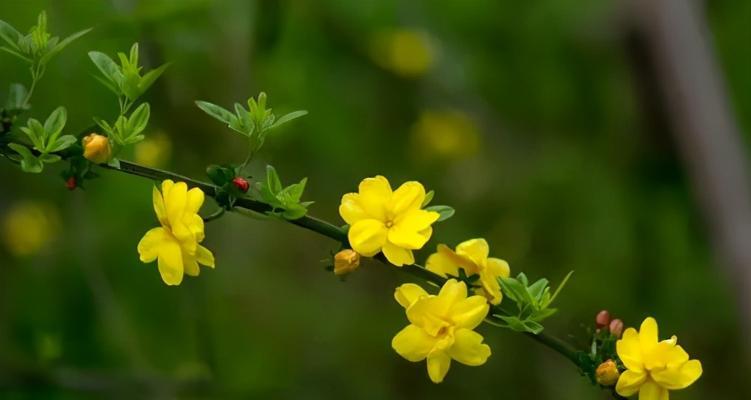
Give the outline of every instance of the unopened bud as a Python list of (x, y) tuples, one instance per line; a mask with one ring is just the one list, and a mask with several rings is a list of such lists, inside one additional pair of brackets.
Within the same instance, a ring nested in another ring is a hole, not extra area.
[(597, 383), (604, 386), (613, 386), (617, 382), (620, 375), (616, 364), (613, 360), (609, 359), (597, 367), (595, 374)]
[(239, 190), (244, 193), (246, 193), (249, 189), (249, 183), (245, 178), (241, 177), (235, 177), (232, 181), (233, 185)]
[(67, 189), (73, 191), (71, 190), (75, 190), (77, 186), (77, 181), (75, 176), (72, 176), (68, 178), (65, 183)]
[(606, 310), (601, 310), (596, 316), (596, 327), (599, 329), (606, 327), (609, 325), (611, 317), (609, 312)]
[(619, 319), (615, 319), (610, 322), (609, 327), (610, 333), (615, 336), (619, 338), (620, 338), (623, 332), (624, 328), (624, 323)]
[(100, 164), (108, 162), (112, 156), (112, 151), (109, 139), (105, 136), (93, 133), (83, 138), (84, 157), (93, 163)]
[(345, 249), (340, 251), (335, 255), (334, 260), (334, 271), (335, 275), (344, 275), (352, 272), (359, 267), (360, 257), (358, 253), (351, 249)]

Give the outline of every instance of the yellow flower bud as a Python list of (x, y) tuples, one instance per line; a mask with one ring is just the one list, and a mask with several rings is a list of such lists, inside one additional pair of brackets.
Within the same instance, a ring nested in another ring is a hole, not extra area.
[(94, 163), (99, 164), (108, 162), (112, 156), (112, 151), (109, 139), (105, 136), (93, 133), (83, 138), (84, 157)]
[(360, 257), (358, 253), (351, 249), (345, 249), (340, 251), (335, 255), (334, 260), (334, 271), (335, 275), (344, 275), (352, 272), (359, 267)]
[(596, 370), (596, 379), (599, 384), (605, 386), (612, 386), (617, 382), (620, 375), (616, 364), (613, 360), (609, 359), (608, 360), (599, 365)]

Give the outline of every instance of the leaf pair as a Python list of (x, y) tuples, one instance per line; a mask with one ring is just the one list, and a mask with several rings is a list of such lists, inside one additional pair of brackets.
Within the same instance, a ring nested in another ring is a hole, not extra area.
[[(138, 43), (134, 43), (131, 48), (129, 54), (118, 52), (119, 66), (114, 60), (104, 53), (96, 51), (92, 51), (88, 53), (90, 58), (104, 77), (96, 77), (101, 83), (120, 98), (125, 98), (131, 104), (148, 90), (167, 68), (170, 64), (165, 64), (148, 72), (142, 76), (141, 73), (142, 68), (139, 64), (139, 48)], [(122, 111), (127, 111), (127, 107), (125, 107), (121, 104)]]
[(96, 119), (94, 120), (116, 144), (120, 146), (132, 145), (141, 141), (144, 139), (144, 135), (141, 134), (148, 124), (150, 116), (150, 107), (148, 103), (143, 103), (133, 111), (129, 117), (122, 115), (119, 116), (113, 126), (104, 120)]
[(446, 220), (450, 218), (455, 214), (455, 210), (451, 207), (446, 205), (427, 206), (432, 202), (435, 192), (431, 190), (427, 192), (422, 204), (421, 207), (429, 211), (433, 211), (439, 213), (440, 215), (439, 219), (435, 222), (441, 222)]
[(265, 182), (258, 182), (259, 190), (263, 200), (274, 208), (269, 214), (277, 215), (289, 220), (293, 220), (301, 218), (307, 214), (307, 208), (314, 202), (301, 202), (301, 198), (307, 182), (307, 178), (303, 178), (299, 183), (294, 184), (284, 187), (274, 167), (268, 164)]
[(524, 273), (520, 273), (516, 278), (499, 278), (499, 283), (504, 296), (515, 303), (515, 312), (510, 315), (494, 315), (506, 323), (506, 327), (518, 331), (539, 334), (544, 328), (541, 322), (556, 313), (557, 309), (550, 307), (574, 271), (570, 271), (566, 276), (555, 292), (551, 294), (548, 280), (543, 278), (531, 284)]
[(39, 15), (37, 21), (37, 25), (31, 27), (27, 35), (22, 34), (12, 26), (4, 21), (0, 20), (0, 38), (6, 45), (0, 47), (0, 49), (21, 59), (36, 67), (45, 65), (57, 54), (74, 41), (89, 32), (92, 29), (86, 29), (75, 33), (61, 40), (57, 37), (51, 35), (47, 30), (47, 18), (46, 14), (43, 10)]
[(25, 146), (20, 144), (12, 143), (7, 145), (12, 149), (18, 153), (21, 157), (21, 167), (25, 172), (38, 173), (42, 171), (44, 163), (53, 163), (59, 161), (60, 157), (54, 153), (64, 150), (76, 143), (77, 139), (71, 135), (61, 135), (67, 121), (67, 113), (64, 107), (59, 107), (52, 112), (43, 125), (37, 120), (33, 118), (28, 119), (27, 126), (20, 128), (32, 143), (33, 147), (39, 154), (35, 155), (32, 150)]

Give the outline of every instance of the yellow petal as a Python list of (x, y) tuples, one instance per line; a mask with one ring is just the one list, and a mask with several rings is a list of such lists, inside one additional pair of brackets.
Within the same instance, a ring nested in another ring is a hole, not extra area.
[(456, 248), (456, 253), (471, 260), (477, 265), (484, 265), (489, 253), (489, 246), (485, 239), (479, 238), (481, 239), (471, 239), (459, 244)]
[(200, 273), (200, 269), (195, 257), (187, 254), (183, 253), (183, 266), (185, 273), (190, 276), (198, 276)]
[(392, 340), (392, 348), (401, 356), (411, 362), (418, 362), (424, 360), (433, 348), (437, 339), (427, 334), (424, 330), (417, 326), (411, 324), (400, 331)]
[(653, 381), (647, 380), (641, 387), (639, 391), (639, 400), (669, 400), (669, 394), (667, 389), (663, 388)]
[(352, 225), (361, 220), (371, 218), (365, 211), (360, 204), (359, 199), (360, 194), (354, 193), (348, 193), (343, 196), (339, 208), (339, 212), (341, 217), (347, 224)]
[(658, 343), (658, 326), (656, 320), (651, 317), (647, 317), (642, 323), (639, 332), (639, 337), (641, 346), (645, 351)]
[(442, 313), (440, 309), (441, 305), (439, 299), (435, 295), (416, 300), (406, 311), (407, 319), (413, 324), (420, 327), (428, 334), (434, 336), (439, 336), (439, 334), (449, 328), (450, 324), (444, 317), (446, 313)]
[(182, 281), (184, 271), (182, 257), (182, 253), (179, 244), (173, 240), (165, 240), (159, 248), (158, 263), (158, 268), (164, 282), (168, 285), (179, 285)]
[(429, 239), (432, 231), (424, 232), (434, 222), (440, 217), (438, 213), (421, 210), (413, 210), (402, 217), (397, 219), (394, 225), (389, 232), (389, 240), (401, 247), (412, 249), (421, 249)]
[(162, 194), (157, 188), (158, 187), (154, 186), (152, 192), (152, 198), (154, 210), (156, 214), (159, 221), (163, 226), (168, 224), (168, 218), (167, 220), (166, 210)]
[(160, 249), (164, 242), (170, 239), (168, 234), (165, 229), (160, 227), (158, 228), (153, 228), (146, 233), (138, 244), (137, 248), (141, 262), (148, 263), (155, 261), (157, 259)]
[(623, 334), (622, 338), (616, 342), (616, 346), (617, 354), (627, 369), (640, 372), (644, 369), (642, 352), (639, 335), (634, 328), (628, 328)]
[(449, 249), (444, 245), (442, 244), (438, 246), (438, 252), (434, 253), (428, 257), (425, 265), (428, 270), (444, 277), (448, 275), (457, 276), (459, 275), (459, 267), (451, 258), (441, 251), (441, 248)]
[(398, 267), (405, 265), (410, 265), (415, 263), (413, 252), (411, 250), (400, 247), (388, 241), (383, 245), (382, 250), (384, 255), (390, 263)]
[(442, 382), (450, 367), (451, 359), (445, 352), (434, 352), (428, 355), (427, 362), (427, 367), (429, 376), (431, 380), (435, 383), (440, 383)]
[(184, 225), (185, 225), (190, 233), (197, 242), (203, 241), (205, 237), (204, 227), (205, 224), (203, 219), (200, 215), (196, 214), (186, 214), (183, 220)]
[(203, 191), (199, 188), (191, 188), (187, 193), (187, 200), (185, 212), (188, 213), (198, 213), (201, 207), (204, 202), (205, 196)]
[(486, 344), (482, 343), (484, 339), (480, 334), (469, 329), (457, 329), (454, 334), (455, 340), (453, 345), (448, 352), (453, 359), (465, 365), (472, 366), (478, 366), (484, 364), (491, 353), (490, 347)]
[(683, 389), (687, 387), (697, 380), (702, 374), (702, 366), (699, 360), (690, 360), (677, 367), (669, 368), (651, 373), (652, 378), (659, 384), (665, 388), (671, 390)]
[(408, 284), (403, 284), (396, 288), (394, 295), (395, 299), (400, 305), (406, 309), (408, 308), (418, 300), (425, 297), (429, 296), (427, 292), (420, 286), (416, 284), (410, 283), (406, 283)]
[(510, 277), (510, 268), (508, 263), (504, 260), (496, 258), (487, 258), (486, 268), (491, 275), (495, 276), (506, 277)]
[(178, 234), (175, 231), (176, 225), (180, 224), (182, 225), (181, 221), (186, 208), (187, 200), (187, 185), (183, 182), (176, 182), (168, 191), (163, 192), (168, 219), (171, 225), (172, 225), (173, 233)]
[(393, 194), (390, 206), (392, 214), (399, 215), (405, 213), (411, 210), (419, 210), (425, 198), (426, 193), (423, 185), (415, 181), (410, 181), (402, 184)]
[(677, 367), (685, 363), (690, 358), (682, 347), (674, 344), (677, 341), (669, 340), (660, 342), (643, 353), (644, 364), (646, 368), (650, 370), (655, 369), (662, 369), (672, 367)]
[(471, 296), (467, 298), (459, 301), (449, 311), (451, 319), (457, 327), (469, 329), (473, 329), (481, 323), (487, 315), (489, 311), (489, 306), (485, 297), (479, 296)]
[(442, 287), (436, 299), (436, 314), (448, 316), (448, 312), (453, 308), (455, 304), (467, 297), (467, 288), (465, 282), (460, 282), (454, 279), (449, 279)]
[(348, 233), (348, 238), (353, 250), (364, 256), (371, 257), (378, 253), (386, 242), (386, 239), (388, 231), (381, 221), (374, 219), (365, 219), (358, 222), (351, 226)]
[(214, 256), (212, 252), (206, 248), (198, 244), (197, 248), (195, 257), (196, 257), (197, 262), (203, 265), (211, 268), (215, 268), (215, 261)]
[(379, 175), (373, 178), (367, 178), (362, 181), (359, 186), (359, 195), (360, 204), (363, 209), (370, 217), (383, 221), (385, 220), (385, 215), (386, 207), (391, 199), (392, 191), (388, 180), (384, 177)]
[(498, 277), (504, 275), (495, 275), (487, 269), (484, 269), (480, 274), (480, 282), (482, 286), (482, 290), (483, 294), (492, 304), (496, 305), (500, 303), (502, 299), (501, 287), (498, 281)]
[(616, 392), (623, 397), (629, 397), (638, 392), (640, 387), (643, 385), (647, 378), (646, 372), (639, 372), (628, 370), (622, 373), (619, 378), (616, 385)]

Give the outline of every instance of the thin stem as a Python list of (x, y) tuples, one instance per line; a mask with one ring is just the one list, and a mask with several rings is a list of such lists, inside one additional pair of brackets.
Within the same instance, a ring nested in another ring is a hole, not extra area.
[(24, 100), (24, 104), (23, 108), (27, 108), (38, 81), (39, 81), (44, 73), (44, 65), (38, 65), (31, 67), (32, 81), (28, 92)]
[(218, 219), (224, 215), (226, 210), (223, 208), (219, 208), (218, 210), (211, 214), (203, 218), (204, 223), (207, 223), (215, 220)]

